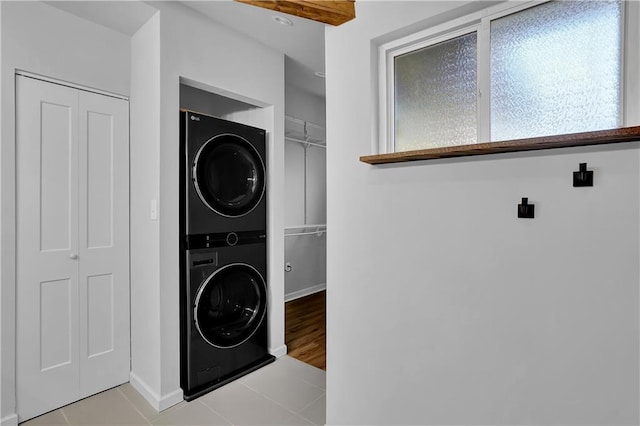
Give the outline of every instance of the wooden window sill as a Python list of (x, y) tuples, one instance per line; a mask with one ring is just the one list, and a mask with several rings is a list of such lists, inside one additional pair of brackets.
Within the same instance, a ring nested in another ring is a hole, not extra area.
[(615, 129), (531, 138), (465, 145), (417, 150), (373, 155), (361, 156), (359, 161), (373, 165), (454, 157), (534, 150), (604, 144), (640, 141), (640, 126)]

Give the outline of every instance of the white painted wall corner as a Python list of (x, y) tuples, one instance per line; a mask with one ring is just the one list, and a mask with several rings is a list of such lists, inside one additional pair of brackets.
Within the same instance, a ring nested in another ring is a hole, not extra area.
[(143, 380), (138, 377), (135, 373), (131, 372), (130, 375), (130, 383), (134, 388), (137, 391), (149, 402), (156, 411), (160, 412), (183, 401), (183, 392), (181, 388), (162, 396), (153, 391)]
[(18, 424), (18, 418), (16, 414), (15, 413), (10, 415), (6, 416), (1, 419), (0, 420), (0, 426), (17, 426)]
[(284, 344), (280, 346), (275, 348), (269, 348), (269, 353), (277, 358), (279, 358), (285, 355), (286, 355), (288, 350), (286, 344), (285, 346)]

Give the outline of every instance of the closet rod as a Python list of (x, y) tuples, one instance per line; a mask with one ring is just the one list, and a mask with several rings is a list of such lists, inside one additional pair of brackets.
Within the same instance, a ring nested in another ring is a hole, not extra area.
[(324, 145), (316, 143), (309, 142), (301, 139), (293, 138), (286, 136), (285, 135), (285, 140), (288, 141), (300, 143), (305, 145), (309, 145), (318, 147), (326, 149), (326, 145)]
[(325, 229), (323, 230), (313, 231), (296, 233), (286, 234), (285, 232), (285, 237), (294, 236), (313, 235), (321, 236), (323, 234), (327, 232), (327, 230)]
[(285, 121), (288, 121), (296, 123), (304, 126), (305, 124), (307, 127), (311, 127), (320, 130), (324, 131), (325, 129), (324, 127), (315, 123), (296, 118), (291, 116), (285, 115)]

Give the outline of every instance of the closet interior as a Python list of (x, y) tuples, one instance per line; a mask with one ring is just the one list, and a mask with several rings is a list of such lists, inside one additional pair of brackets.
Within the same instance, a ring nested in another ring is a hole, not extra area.
[(292, 117), (285, 116), (285, 174), (286, 188), (285, 203), (286, 207), (285, 224), (285, 301), (289, 301), (324, 290), (326, 286), (326, 150), (324, 126)]
[(289, 355), (322, 369), (326, 369), (325, 316), (326, 262), (326, 133), (323, 125), (287, 115), (285, 119), (285, 300), (286, 329), (285, 340), (288, 347)]

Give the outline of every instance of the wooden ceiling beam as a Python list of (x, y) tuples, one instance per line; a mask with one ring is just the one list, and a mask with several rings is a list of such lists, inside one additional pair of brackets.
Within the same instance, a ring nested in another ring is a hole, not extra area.
[(235, 0), (239, 2), (256, 6), (324, 23), (337, 26), (355, 18), (355, 0)]

